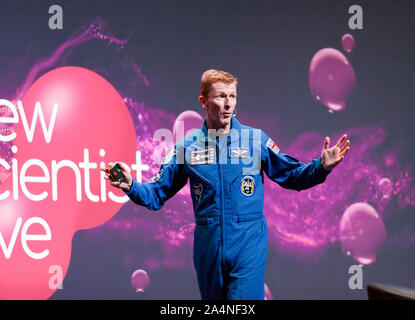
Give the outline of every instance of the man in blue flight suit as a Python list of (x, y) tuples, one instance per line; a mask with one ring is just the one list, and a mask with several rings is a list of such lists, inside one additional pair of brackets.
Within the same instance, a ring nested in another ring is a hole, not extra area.
[(280, 151), (276, 143), (261, 130), (242, 125), (235, 117), (237, 79), (230, 74), (220, 70), (208, 70), (203, 75), (199, 100), (206, 113), (206, 118), (201, 129), (193, 132), (180, 141), (163, 161), (159, 173), (146, 183), (139, 183), (131, 177), (129, 168), (123, 162), (118, 162), (124, 172), (127, 181), (121, 183), (110, 181), (111, 185), (123, 189), (132, 201), (153, 210), (158, 210), (189, 181), (195, 216), (196, 224), (194, 235), (193, 258), (202, 299), (240, 299), (249, 300), (264, 299), (264, 275), (268, 243), (268, 228), (263, 214), (264, 198), (264, 172), (272, 180), (284, 188), (300, 191), (324, 182), (328, 174), (344, 158), (350, 147), (350, 142), (344, 134), (335, 146), (329, 149), (330, 139), (326, 136), (321, 156), (306, 164)]

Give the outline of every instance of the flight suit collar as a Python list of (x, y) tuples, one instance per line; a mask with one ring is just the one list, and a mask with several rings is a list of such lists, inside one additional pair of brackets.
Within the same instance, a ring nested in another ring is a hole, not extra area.
[[(237, 120), (235, 116), (232, 116), (231, 123), (231, 130), (237, 130), (239, 134), (233, 134), (235, 135), (229, 134), (224, 134), (227, 136), (227, 140), (228, 144), (236, 141), (239, 139), (241, 126), (240, 122)], [(206, 119), (205, 119), (201, 128), (201, 137), (204, 141), (213, 142), (215, 141), (216, 137), (208, 134), (208, 130), (206, 124)]]

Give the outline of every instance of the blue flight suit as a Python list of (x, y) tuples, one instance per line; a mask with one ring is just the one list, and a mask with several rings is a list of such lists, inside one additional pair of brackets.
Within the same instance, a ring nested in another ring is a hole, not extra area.
[(264, 276), (268, 243), (268, 228), (263, 214), (264, 198), (264, 174), (284, 188), (300, 191), (324, 182), (330, 171), (325, 170), (322, 166), (320, 157), (305, 164), (292, 157), (281, 152), (276, 144), (261, 130), (243, 125), (233, 116), (230, 134), (215, 135), (206, 129), (206, 120), (201, 129), (190, 134), (180, 141), (165, 159), (158, 174), (148, 182), (140, 183), (133, 179), (133, 184), (130, 190), (126, 193), (133, 202), (153, 210), (161, 209), (165, 202), (185, 186), (189, 178), (196, 223), (194, 234), (193, 259), (202, 299), (264, 300)]

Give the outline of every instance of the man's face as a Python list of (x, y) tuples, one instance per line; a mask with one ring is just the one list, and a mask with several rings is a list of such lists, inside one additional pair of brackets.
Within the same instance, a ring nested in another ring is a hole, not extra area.
[(207, 97), (200, 96), (199, 99), (200, 102), (207, 113), (207, 117), (208, 123), (213, 124), (217, 128), (222, 128), (231, 124), (231, 120), (237, 103), (236, 98), (237, 98), (236, 87), (235, 83), (230, 84), (226, 84), (222, 82), (216, 82), (211, 85), (209, 92)]

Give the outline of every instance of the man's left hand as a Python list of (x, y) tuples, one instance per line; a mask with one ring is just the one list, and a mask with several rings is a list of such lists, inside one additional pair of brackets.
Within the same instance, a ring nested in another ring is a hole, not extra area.
[(335, 167), (341, 162), (348, 152), (350, 148), (350, 139), (342, 146), (341, 146), (345, 140), (348, 134), (344, 134), (337, 143), (336, 145), (329, 149), (330, 141), (330, 137), (325, 137), (324, 144), (321, 155), (321, 161), (324, 169), (328, 171), (332, 170)]

